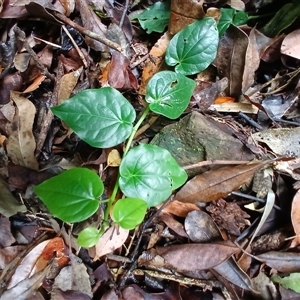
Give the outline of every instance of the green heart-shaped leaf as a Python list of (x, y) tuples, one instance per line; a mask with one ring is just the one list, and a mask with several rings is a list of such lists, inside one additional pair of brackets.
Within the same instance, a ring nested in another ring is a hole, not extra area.
[(180, 167), (176, 161), (167, 150), (154, 145), (143, 144), (131, 149), (123, 159), (120, 166), (119, 173), (120, 171), (119, 185), (122, 191), (127, 197), (134, 198), (139, 198), (147, 202), (148, 207), (155, 206), (166, 200), (171, 194), (173, 189), (175, 189), (182, 185), (187, 179), (187, 175), (183, 168)]
[(133, 107), (121, 93), (115, 89), (110, 87), (106, 87), (98, 89), (93, 89), (85, 90), (77, 94), (73, 97), (63, 102), (62, 104), (51, 109), (53, 113), (67, 123), (70, 128), (83, 140), (93, 147), (102, 148), (109, 148), (121, 143), (128, 138), (132, 131), (133, 126), (132, 123), (135, 119), (136, 115)]
[(97, 244), (100, 238), (100, 234), (98, 229), (94, 227), (87, 227), (79, 233), (77, 241), (79, 246), (83, 247), (88, 248), (92, 247)]
[(120, 200), (114, 205), (112, 213), (113, 220), (118, 223), (120, 227), (130, 230), (133, 229), (139, 224), (143, 221), (147, 208), (147, 203), (143, 200), (136, 198), (125, 198)]
[(196, 85), (195, 81), (188, 78), (181, 74), (169, 71), (163, 71), (156, 74), (152, 77), (148, 83), (146, 91), (146, 100), (149, 104), (150, 109), (154, 112), (165, 116), (171, 119), (175, 119), (179, 117), (187, 107), (189, 103), (194, 89)]
[(148, 35), (149, 34), (153, 31), (158, 32), (163, 32), (166, 26), (168, 25), (170, 16), (170, 2), (168, 1), (166, 2), (157, 2), (153, 5), (148, 8), (138, 15), (137, 17), (143, 29), (147, 30)]
[(246, 13), (242, 11), (236, 11), (235, 9), (229, 8), (221, 8), (220, 11), (221, 13), (221, 17), (218, 22), (217, 27), (219, 32), (219, 36), (222, 36), (229, 27), (232, 24), (236, 26), (239, 26), (243, 24), (248, 23), (247, 22), (249, 18), (247, 14), (248, 13)]
[(187, 26), (173, 37), (167, 49), (165, 58), (166, 62), (169, 66), (176, 66), (174, 71), (186, 75), (190, 75), (198, 73), (206, 69), (216, 57), (219, 38), (218, 32), (215, 20), (212, 18), (202, 18), (204, 19), (198, 20)]
[(102, 181), (97, 174), (92, 171), (85, 168), (76, 168), (65, 171), (45, 181), (34, 188), (34, 191), (37, 195), (44, 203), (52, 214), (62, 220), (69, 223), (79, 222), (86, 219), (96, 212), (99, 206), (99, 198), (103, 192), (104, 188)]

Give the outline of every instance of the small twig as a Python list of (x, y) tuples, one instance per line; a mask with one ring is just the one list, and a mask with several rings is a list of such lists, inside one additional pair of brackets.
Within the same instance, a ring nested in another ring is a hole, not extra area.
[[(265, 204), (267, 200), (259, 198), (254, 196), (242, 193), (237, 191), (234, 191), (230, 193), (233, 195), (234, 195), (247, 199), (259, 202), (260, 203), (261, 203)], [(274, 208), (280, 211), (282, 210), (278, 205), (274, 204)]]
[(130, 68), (132, 69), (134, 68), (146, 60), (149, 56), (149, 54), (147, 54), (145, 55), (133, 63), (130, 64)]
[(65, 26), (66, 25), (62, 25), (62, 27), (65, 32), (71, 41), (74, 47), (77, 51), (83, 63), (85, 68), (89, 67), (88, 66), (87, 62), (82, 52), (79, 48), (78, 46), (71, 35), (68, 30)]
[(42, 74), (46, 76), (53, 81), (55, 81), (55, 76), (50, 73), (46, 67), (42, 64), (34, 51), (30, 46), (26, 39), (26, 36), (24, 32), (20, 28), (16, 26), (14, 29), (14, 31), (17, 35), (20, 41), (24, 43), (23, 44), (26, 50), (35, 62), (36, 63), (38, 68), (41, 70)]
[(121, 19), (119, 25), (120, 28), (122, 28), (124, 21), (129, 5), (129, 0), (126, 0), (126, 1), (123, 11)]
[(264, 128), (259, 124), (251, 118), (245, 114), (241, 112), (239, 112), (238, 115), (245, 120), (252, 126), (258, 129), (259, 130), (263, 130)]
[(206, 161), (202, 161), (198, 163), (193, 164), (185, 166), (182, 167), (186, 170), (188, 170), (192, 169), (209, 165), (233, 165), (246, 164), (251, 162), (249, 161), (243, 161), (235, 160), (231, 161), (221, 160), (210, 160)]
[(83, 34), (106, 45), (111, 48), (116, 50), (122, 53), (123, 51), (122, 47), (119, 44), (115, 43), (108, 39), (104, 37), (102, 37), (95, 33), (89, 30), (88, 30), (74, 22), (65, 16), (57, 12), (53, 12), (53, 15), (60, 20), (74, 28)]

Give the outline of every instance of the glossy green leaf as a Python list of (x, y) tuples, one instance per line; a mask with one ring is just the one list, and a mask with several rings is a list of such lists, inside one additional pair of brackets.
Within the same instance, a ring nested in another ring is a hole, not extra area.
[(96, 212), (99, 206), (99, 198), (103, 192), (104, 188), (102, 181), (97, 174), (90, 170), (85, 168), (76, 168), (65, 171), (45, 181), (34, 188), (34, 191), (37, 195), (47, 207), (52, 215), (66, 222), (73, 223), (82, 221), (86, 219)]
[(190, 75), (198, 73), (206, 69), (216, 57), (219, 38), (218, 32), (215, 20), (212, 18), (204, 18), (194, 22), (178, 33), (172, 38), (166, 52), (166, 58), (165, 56), (166, 63), (170, 66), (176, 66), (174, 71), (186, 75)]
[(133, 126), (132, 123), (135, 119), (136, 115), (133, 107), (121, 93), (115, 89), (110, 87), (106, 87), (98, 89), (93, 89), (85, 90), (77, 94), (73, 97), (63, 102), (62, 104), (51, 109), (53, 113), (67, 123), (70, 128), (83, 140), (91, 146), (99, 148), (109, 148), (121, 143), (128, 138), (132, 131)]
[(83, 247), (88, 248), (92, 247), (97, 244), (100, 238), (100, 234), (98, 229), (94, 227), (88, 227), (86, 228), (80, 232), (77, 241), (79, 246)]
[(190, 101), (194, 89), (196, 85), (195, 81), (188, 78), (181, 74), (169, 71), (163, 71), (156, 74), (152, 77), (148, 83), (146, 91), (146, 95), (145, 99), (149, 104), (150, 109), (154, 112), (165, 116), (171, 119), (175, 119), (179, 117), (187, 107)]
[(136, 198), (125, 198), (120, 200), (114, 205), (112, 213), (113, 220), (119, 224), (119, 226), (125, 229), (133, 229), (142, 222), (146, 213), (147, 207), (147, 203), (143, 200)]
[(248, 23), (247, 22), (249, 18), (247, 14), (248, 13), (246, 13), (242, 11), (236, 11), (235, 9), (229, 8), (220, 8), (221, 16), (218, 22), (217, 27), (219, 32), (219, 36), (222, 36), (229, 27), (232, 24), (236, 26), (239, 26), (243, 24)]
[(166, 26), (168, 25), (170, 16), (170, 3), (171, 2), (168, 1), (164, 2), (157, 2), (155, 3), (140, 14), (137, 17), (139, 21), (142, 28), (146, 30), (149, 35), (152, 31), (156, 32), (162, 32), (164, 31)]
[(182, 185), (187, 179), (187, 175), (183, 168), (180, 167), (176, 161), (167, 150), (154, 145), (143, 144), (131, 149), (123, 159), (120, 166), (119, 173), (120, 171), (119, 185), (122, 191), (127, 197), (134, 198), (139, 198), (146, 201), (148, 207), (155, 206), (166, 200), (171, 194), (173, 189), (175, 189)]
[(233, 18), (235, 14), (235, 9), (227, 8), (220, 8), (221, 16), (218, 22), (217, 27), (219, 32), (219, 36), (222, 36), (233, 22)]
[(246, 24), (249, 19), (249, 17), (247, 13), (243, 11), (236, 11), (236, 12), (233, 19), (233, 25), (238, 26), (240, 26)]
[(299, 16), (300, 14), (300, 3), (299, 1), (295, 1), (292, 3), (288, 3), (283, 6), (279, 9), (275, 15), (261, 30), (266, 36), (271, 37), (275, 37), (278, 35), (285, 29), (294, 23)]
[(298, 293), (300, 293), (300, 273), (291, 273), (291, 274), (287, 276), (282, 278), (275, 274), (271, 276), (271, 280), (280, 284), (285, 288), (288, 289), (290, 289)]

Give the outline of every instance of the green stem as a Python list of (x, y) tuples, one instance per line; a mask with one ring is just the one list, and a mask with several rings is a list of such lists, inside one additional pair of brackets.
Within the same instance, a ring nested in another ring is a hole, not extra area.
[[(114, 202), (119, 188), (119, 184), (118, 182), (119, 176), (118, 176), (111, 196), (108, 201), (104, 216), (103, 222), (101, 228), (99, 232), (101, 236), (104, 232), (106, 226), (108, 222), (109, 213)], [(147, 106), (142, 114), (140, 118), (133, 128), (131, 134), (128, 139), (125, 148), (123, 155), (123, 159), (129, 150), (135, 135), (135, 134), (142, 123), (148, 114), (150, 110), (149, 106)]]
[(132, 142), (134, 138), (135, 134), (142, 123), (148, 114), (150, 110), (148, 104), (140, 118), (136, 124), (133, 128), (132, 132), (126, 144), (126, 146), (124, 152), (123, 157), (126, 155), (130, 148)]

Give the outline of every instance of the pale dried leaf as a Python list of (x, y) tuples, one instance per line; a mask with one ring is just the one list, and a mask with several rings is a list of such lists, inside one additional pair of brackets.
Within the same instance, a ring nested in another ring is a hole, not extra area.
[(20, 282), (27, 278), (28, 278), (33, 275), (33, 274), (42, 270), (46, 267), (46, 263), (42, 268), (39, 265), (36, 269), (36, 264), (44, 249), (51, 240), (47, 240), (42, 242), (32, 249), (24, 258), (21, 263), (17, 268), (9, 283), (7, 288), (10, 289), (15, 286)]
[(299, 157), (300, 155), (299, 139), (300, 133), (300, 126), (295, 128), (281, 128), (269, 129), (253, 134), (252, 136), (255, 141), (264, 143), (274, 152), (278, 155), (293, 156)]
[(58, 104), (61, 104), (63, 101), (68, 99), (69, 97), (70, 99), (71, 94), (77, 83), (80, 75), (82, 73), (83, 67), (80, 67), (78, 70), (71, 72), (67, 74), (63, 75), (59, 82), (58, 95)]
[(288, 34), (283, 40), (281, 46), (281, 53), (295, 58), (298, 59), (300, 59), (300, 29), (298, 29)]
[(127, 238), (129, 233), (129, 230), (124, 229), (120, 227), (117, 227), (111, 226), (104, 234), (96, 245), (95, 248), (95, 255), (94, 260), (96, 260), (105, 255), (112, 252), (123, 245)]
[(291, 246), (292, 247), (296, 247), (300, 242), (300, 190), (298, 190), (293, 199), (291, 213), (291, 218), (293, 226), (296, 236), (293, 240)]
[(28, 299), (32, 299), (32, 297), (36, 292), (40, 286), (41, 286), (46, 275), (49, 270), (49, 267), (46, 267), (45, 269), (41, 271), (36, 273), (32, 276), (30, 278), (26, 278), (18, 283), (17, 285), (12, 288), (7, 290), (1, 295), (0, 300), (10, 300), (14, 299), (19, 300)]
[(111, 167), (118, 167), (120, 165), (121, 161), (121, 156), (117, 149), (111, 149), (113, 150), (109, 152), (107, 159), (107, 165)]
[(38, 163), (34, 153), (36, 147), (36, 143), (32, 131), (32, 129), (36, 111), (35, 107), (32, 102), (25, 98), (14, 92), (11, 92), (11, 97), (14, 102), (16, 106), (16, 111), (13, 122), (7, 125), (7, 129), (9, 136), (7, 142), (7, 151), (8, 155), (14, 164), (24, 166), (36, 170), (38, 169)]
[(71, 253), (70, 256), (70, 265), (63, 268), (55, 279), (52, 289), (61, 289), (62, 291), (71, 290), (76, 291), (80, 291), (89, 296), (92, 297), (91, 285), (88, 272), (86, 267), (78, 257)]
[(253, 28), (250, 32), (248, 40), (248, 46), (246, 52), (245, 66), (243, 75), (242, 86), (242, 93), (244, 93), (253, 85), (255, 78), (255, 73), (258, 68), (260, 63), (260, 59), (256, 40), (255, 28)]

